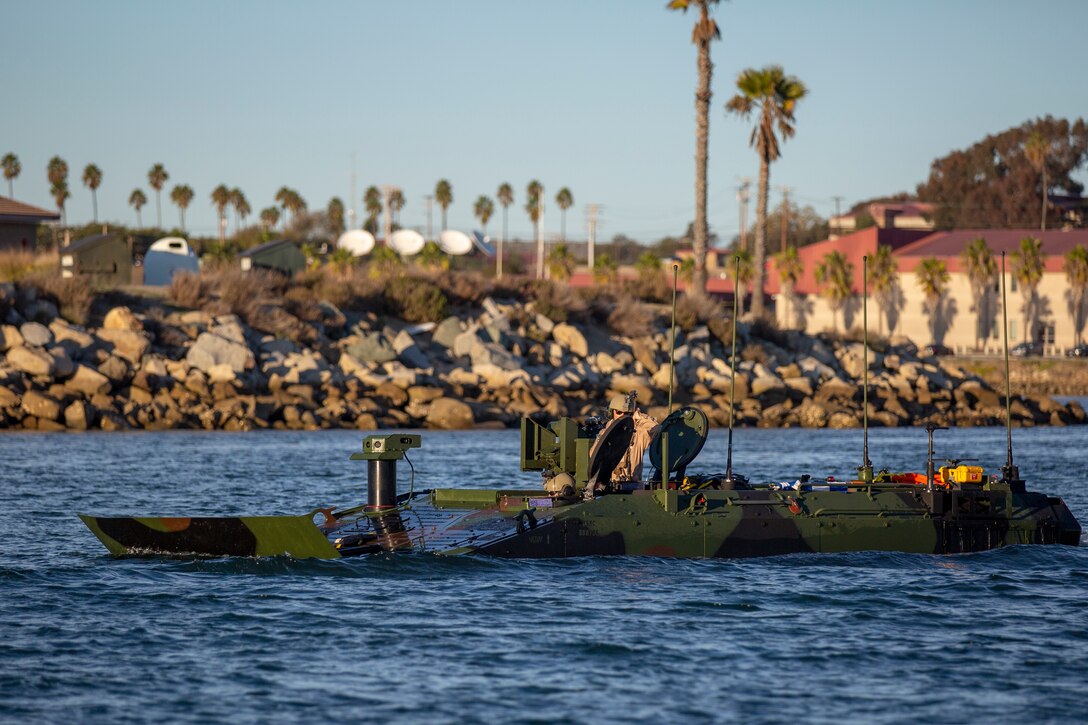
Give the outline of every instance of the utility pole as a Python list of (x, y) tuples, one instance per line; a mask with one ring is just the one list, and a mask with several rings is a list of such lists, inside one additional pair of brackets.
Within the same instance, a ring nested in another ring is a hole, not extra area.
[(599, 209), (599, 204), (587, 204), (588, 224), (587, 251), (587, 262), (591, 276), (592, 275), (595, 262), (595, 246), (597, 222), (597, 217)]
[(433, 235), (432, 219), (433, 201), (433, 195), (427, 195), (424, 197), (427, 208), (427, 237), (428, 241), (432, 239)]
[(780, 188), (783, 193), (782, 212), (780, 236), (780, 251), (784, 252), (787, 246), (789, 217), (789, 194), (791, 189), (787, 185)]
[(841, 226), (840, 203), (843, 198), (842, 196), (834, 196), (833, 198), (835, 202), (835, 220), (836, 228), (835, 233), (836, 237), (841, 236)]
[(740, 203), (740, 248), (747, 251), (747, 212), (749, 197), (750, 177), (743, 177), (742, 184), (738, 188), (737, 199)]

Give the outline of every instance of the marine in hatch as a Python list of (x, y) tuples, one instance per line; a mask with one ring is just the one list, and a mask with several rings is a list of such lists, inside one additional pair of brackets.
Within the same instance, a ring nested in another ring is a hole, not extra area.
[[(632, 483), (642, 483), (643, 461), (645, 453), (660, 428), (656, 420), (639, 410), (636, 401), (636, 396), (634, 392), (625, 395), (617, 395), (609, 403), (609, 423), (625, 417), (631, 417), (634, 428), (630, 443), (625, 453), (612, 472), (610, 481), (612, 490), (622, 489)], [(598, 482), (597, 490), (588, 492), (590, 496), (598, 492), (601, 487)], [(594, 450), (602, 439), (600, 434), (594, 446)]]

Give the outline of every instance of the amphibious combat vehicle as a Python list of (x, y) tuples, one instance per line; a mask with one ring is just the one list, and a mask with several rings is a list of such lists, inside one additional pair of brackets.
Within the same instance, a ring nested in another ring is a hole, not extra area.
[(700, 410), (688, 407), (667, 417), (649, 452), (655, 471), (643, 484), (599, 489), (600, 495), (585, 496), (586, 487), (608, 479), (630, 441), (632, 428), (629, 417), (612, 422), (600, 435), (568, 418), (543, 426), (529, 419), (522, 420), (522, 470), (539, 470), (553, 489), (455, 489), (397, 492), (397, 462), (422, 442), (418, 434), (370, 435), (352, 459), (368, 461), (368, 503), (348, 510), (321, 509), (299, 516), (174, 518), (154, 517), (80, 517), (112, 553), (340, 558), (384, 552), (410, 552), (539, 558), (596, 555), (632, 555), (682, 557), (748, 557), (802, 552), (891, 551), (938, 554), (980, 551), (1015, 544), (1079, 544), (1082, 529), (1062, 499), (1028, 491), (1013, 467), (996, 476), (955, 462), (936, 470), (932, 458), (932, 432), (926, 474), (877, 474), (865, 481), (800, 480), (790, 483), (751, 484), (740, 475), (696, 476), (685, 473), (706, 440), (707, 420)]

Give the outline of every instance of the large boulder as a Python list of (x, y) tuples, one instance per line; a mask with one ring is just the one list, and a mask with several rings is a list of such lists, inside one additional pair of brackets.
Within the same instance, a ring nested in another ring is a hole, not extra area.
[(431, 367), (430, 360), (420, 347), (416, 343), (413, 337), (407, 331), (401, 330), (393, 340), (393, 347), (400, 361), (410, 368), (422, 369)]
[(94, 409), (84, 401), (75, 401), (65, 408), (63, 414), (65, 424), (69, 429), (82, 431), (87, 430), (94, 425)]
[(150, 342), (144, 334), (130, 329), (107, 328), (98, 330), (98, 337), (111, 345), (115, 354), (138, 366), (150, 347)]
[(7, 352), (7, 365), (16, 370), (37, 377), (48, 377), (53, 375), (55, 367), (55, 359), (44, 350), (22, 346), (10, 348)]
[(186, 360), (194, 367), (206, 372), (216, 365), (228, 364), (235, 373), (241, 373), (253, 367), (255, 363), (252, 351), (244, 344), (206, 331), (199, 336), (186, 355)]
[(22, 346), (24, 342), (21, 334), (18, 328), (12, 325), (0, 325), (0, 352), (5, 352), (13, 347)]
[(498, 344), (493, 342), (484, 342), (476, 340), (471, 348), (470, 355), (473, 367), (490, 365), (507, 370), (519, 370), (520, 365), (513, 355)]
[(143, 331), (143, 324), (128, 307), (121, 306), (113, 308), (106, 314), (102, 325), (102, 329), (110, 330), (139, 331)]
[(587, 357), (589, 350), (588, 342), (584, 334), (577, 328), (567, 323), (559, 323), (552, 329), (552, 338), (564, 348), (574, 354), (583, 357)]
[(432, 341), (436, 344), (448, 349), (452, 348), (456, 339), (462, 332), (464, 328), (459, 318), (450, 316), (446, 318), (436, 326), (432, 333)]
[(111, 385), (110, 379), (101, 373), (85, 365), (80, 364), (75, 366), (75, 370), (70, 379), (65, 382), (65, 388), (72, 393), (78, 393), (89, 397), (96, 394), (104, 394), (110, 391)]
[(34, 390), (29, 390), (22, 397), (22, 407), (23, 411), (40, 419), (54, 421), (58, 419), (62, 411), (61, 402), (51, 396)]
[(21, 326), (19, 330), (25, 345), (40, 348), (47, 346), (53, 342), (53, 334), (48, 327), (38, 322), (26, 322)]
[(397, 354), (387, 338), (380, 332), (368, 332), (359, 336), (351, 343), (347, 345), (344, 349), (351, 357), (360, 362), (387, 363), (397, 359)]
[(448, 430), (467, 429), (473, 427), (475, 421), (472, 409), (468, 404), (458, 400), (442, 397), (432, 401), (425, 420), (427, 427)]

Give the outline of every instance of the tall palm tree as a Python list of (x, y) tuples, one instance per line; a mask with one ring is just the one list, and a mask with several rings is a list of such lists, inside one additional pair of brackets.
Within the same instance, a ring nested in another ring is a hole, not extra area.
[(1031, 237), (1026, 237), (1020, 241), (1020, 245), (1011, 255), (1013, 274), (1019, 285), (1024, 301), (1023, 310), (1025, 315), (1024, 322), (1025, 341), (1034, 342), (1038, 315), (1037, 290), (1045, 270), (1046, 255), (1041, 251), (1041, 240)]
[(141, 212), (142, 207), (146, 204), (147, 199), (144, 193), (139, 189), (135, 189), (130, 195), (128, 202), (136, 210), (137, 216), (137, 228), (142, 227)]
[(814, 270), (816, 283), (822, 287), (821, 294), (827, 299), (833, 314), (833, 326), (837, 327), (836, 315), (853, 293), (853, 281), (854, 265), (848, 261), (843, 253), (837, 250), (825, 254)]
[(47, 164), (47, 177), (51, 185), (50, 192), (62, 216), (62, 226), (66, 226), (65, 202), (70, 196), (67, 183), (68, 171), (68, 164), (58, 156), (53, 156)]
[(1024, 153), (1032, 167), (1041, 174), (1042, 209), (1041, 214), (1041, 230), (1046, 230), (1046, 221), (1048, 194), (1047, 173), (1047, 165), (1049, 144), (1037, 129), (1030, 136), (1024, 145)]
[(301, 215), (307, 211), (308, 204), (303, 197), (295, 190), (291, 190), (288, 200), (287, 206), (291, 213), (292, 223), (296, 223)]
[(186, 185), (175, 185), (170, 194), (171, 200), (179, 208), (180, 226), (183, 232), (185, 229), (185, 212), (194, 197), (194, 192), (190, 186)]
[(366, 189), (363, 197), (365, 209), (367, 213), (367, 218), (364, 224), (364, 228), (373, 233), (376, 233), (378, 229), (378, 218), (381, 214), (383, 210), (382, 194), (376, 186), (371, 186)]
[(721, 36), (716, 22), (709, 15), (709, 6), (719, 0), (671, 0), (666, 7), (671, 10), (680, 10), (686, 13), (690, 6), (699, 9), (699, 17), (693, 28), (692, 41), (697, 47), (697, 65), (698, 77), (695, 95), (696, 129), (695, 170), (695, 214), (693, 236), (693, 249), (695, 268), (692, 287), (688, 290), (702, 296), (705, 292), (708, 227), (707, 222), (707, 181), (709, 114), (711, 95), (711, 79), (713, 66), (710, 57), (710, 43)]
[(538, 180), (532, 180), (526, 187), (527, 200), (525, 209), (534, 225), (537, 241), (537, 252), (536, 277), (541, 280), (544, 276), (544, 260), (543, 239), (540, 226), (543, 213), (543, 199), (544, 187)]
[(239, 188), (235, 187), (229, 191), (230, 204), (235, 209), (236, 223), (236, 234), (240, 227), (240, 220), (244, 218), (251, 210), (247, 200), (243, 192)]
[(869, 262), (868, 279), (868, 286), (875, 298), (881, 310), (881, 314), (878, 318), (878, 332), (883, 335), (883, 325), (885, 320), (889, 320), (889, 334), (894, 333), (894, 326), (891, 322), (890, 313), (895, 300), (899, 284), (899, 276), (897, 262), (892, 253), (892, 247), (885, 245), (879, 245)]
[(971, 240), (964, 249), (961, 258), (971, 289), (974, 307), (976, 313), (975, 348), (980, 347), (980, 342), (989, 337), (991, 289), (997, 272), (997, 265), (992, 252), (984, 238), (978, 237)]
[(562, 187), (556, 195), (556, 202), (561, 214), (561, 240), (566, 242), (565, 227), (565, 215), (567, 210), (573, 205), (574, 201), (571, 191), (566, 187)]
[(796, 247), (789, 246), (774, 256), (775, 266), (779, 276), (784, 298), (792, 306), (795, 302), (795, 288), (805, 268)]
[(97, 189), (100, 185), (102, 180), (102, 171), (93, 163), (87, 165), (84, 170), (82, 178), (84, 185), (88, 187), (92, 192), (93, 212), (93, 220), (97, 224)]
[(442, 179), (437, 182), (434, 194), (435, 200), (442, 210), (442, 230), (446, 230), (447, 226), (447, 211), (453, 200), (452, 186), (447, 179)]
[(220, 234), (220, 243), (225, 242), (226, 218), (226, 210), (231, 202), (231, 190), (222, 183), (214, 188), (210, 195), (211, 200), (217, 211), (217, 215)]
[(261, 225), (267, 230), (274, 228), (278, 224), (280, 217), (280, 211), (278, 207), (274, 206), (270, 206), (262, 210), (259, 215)]
[(771, 65), (760, 70), (748, 68), (740, 73), (736, 83), (739, 93), (731, 98), (726, 105), (726, 110), (747, 120), (754, 111), (758, 113), (759, 119), (751, 134), (750, 145), (755, 148), (760, 159), (760, 173), (757, 204), (757, 215), (753, 255), (756, 275), (752, 312), (757, 316), (763, 316), (763, 285), (765, 272), (767, 209), (769, 190), (769, 166), (781, 156), (779, 139), (776, 132), (781, 135), (783, 142), (795, 134), (794, 113), (797, 102), (807, 94), (806, 86), (794, 76), (786, 76), (781, 66)]
[(405, 197), (402, 189), (396, 188), (390, 193), (389, 202), (390, 213), (392, 217), (391, 224), (392, 229), (395, 225), (399, 225), (399, 215), (406, 203)]
[(282, 208), (285, 231), (288, 224), (287, 212), (289, 208), (293, 191), (286, 186), (282, 186), (276, 193), (273, 200)]
[(1065, 254), (1063, 267), (1069, 284), (1069, 300), (1073, 315), (1074, 321), (1075, 344), (1080, 344), (1082, 340), (1082, 333), (1085, 323), (1085, 301), (1088, 294), (1088, 251), (1083, 244), (1078, 244)]
[(149, 185), (155, 190), (156, 194), (157, 222), (157, 227), (162, 229), (161, 212), (161, 190), (169, 178), (169, 175), (161, 163), (155, 163), (148, 173)]
[(0, 164), (3, 168), (3, 173), (5, 178), (8, 182), (9, 192), (9, 197), (13, 197), (13, 181), (21, 172), (21, 164), (17, 156), (13, 153), (9, 152), (0, 160)]
[(946, 291), (950, 277), (945, 262), (935, 257), (929, 257), (921, 260), (915, 272), (918, 284), (925, 297), (925, 307), (930, 318), (931, 342), (937, 342), (937, 332), (938, 324), (941, 314), (941, 301)]
[(503, 227), (498, 246), (496, 258), (496, 277), (501, 279), (503, 271), (503, 248), (505, 239), (508, 234), (508, 209), (514, 200), (514, 193), (512, 187), (509, 183), (504, 182), (498, 187), (497, 194), (497, 198), (500, 204), (503, 208)]
[(494, 212), (494, 203), (488, 196), (480, 195), (474, 204), (474, 216), (479, 219), (483, 228), (483, 233), (486, 238), (487, 234), (487, 225)]
[(343, 232), (345, 227), (344, 222), (345, 208), (342, 200), (337, 197), (333, 197), (328, 203), (326, 210), (326, 216), (329, 229), (334, 236), (338, 236)]
[(235, 208), (236, 212), (240, 218), (241, 225), (244, 229), (246, 225), (246, 221), (252, 210), (251, 206), (245, 196), (239, 192), (239, 197), (232, 202)]

